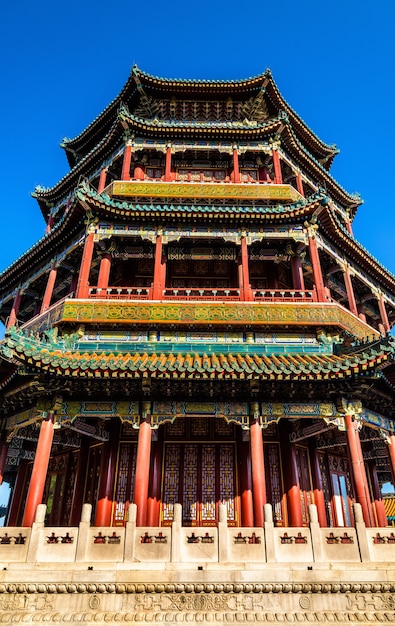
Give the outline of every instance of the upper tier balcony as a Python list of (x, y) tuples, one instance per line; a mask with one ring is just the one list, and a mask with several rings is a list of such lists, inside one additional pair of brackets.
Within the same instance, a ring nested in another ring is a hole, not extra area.
[(145, 181), (115, 181), (108, 186), (105, 191), (110, 196), (136, 198), (152, 197), (165, 199), (170, 198), (213, 200), (219, 199), (240, 200), (272, 200), (292, 203), (298, 200), (303, 200), (303, 196), (290, 184), (279, 184), (251, 182), (240, 183), (222, 182), (180, 182), (176, 181), (170, 182), (143, 180)]
[[(241, 290), (236, 289), (222, 290), (213, 290), (211, 295), (196, 293), (210, 290), (188, 289), (165, 289), (161, 300), (151, 300), (151, 288), (112, 288), (100, 290), (96, 287), (91, 287), (86, 298), (74, 298), (72, 294), (54, 304), (46, 311), (21, 324), (21, 328), (35, 332), (42, 332), (63, 323), (70, 324), (109, 324), (119, 326), (156, 324), (189, 326), (196, 323), (201, 327), (214, 325), (238, 328), (254, 327), (280, 329), (295, 327), (329, 327), (333, 333), (334, 328), (345, 331), (361, 340), (379, 336), (378, 331), (335, 301), (318, 302), (315, 291), (285, 290), (252, 290), (252, 300), (246, 301)], [(221, 293), (228, 290), (229, 294)]]
[[(236, 302), (245, 300), (242, 290), (237, 288), (166, 288), (162, 290), (161, 300), (168, 301), (215, 301), (219, 302), (230, 301)], [(251, 297), (250, 300), (258, 302), (313, 302), (317, 301), (315, 290), (277, 289), (268, 289), (266, 290), (250, 290)], [(152, 288), (144, 287), (117, 287), (104, 288), (96, 287), (90, 287), (88, 297), (101, 300), (152, 300)]]

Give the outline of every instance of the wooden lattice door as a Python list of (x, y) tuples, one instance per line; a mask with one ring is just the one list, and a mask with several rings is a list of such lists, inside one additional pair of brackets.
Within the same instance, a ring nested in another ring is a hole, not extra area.
[(168, 525), (172, 522), (174, 514), (174, 504), (180, 502), (183, 508), (183, 525), (196, 526), (216, 526), (218, 519), (218, 507), (219, 503), (226, 504), (229, 525), (237, 525), (237, 502), (235, 469), (236, 465), (236, 457), (235, 445), (232, 441), (225, 443), (166, 443), (165, 450), (162, 495), (162, 525)]

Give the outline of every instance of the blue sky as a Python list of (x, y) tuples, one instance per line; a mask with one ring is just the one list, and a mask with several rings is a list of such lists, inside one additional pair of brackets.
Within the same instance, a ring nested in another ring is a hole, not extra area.
[(387, 1), (350, 0), (323, 2), (316, 0), (284, 1), (280, 4), (253, 0), (247, 3), (178, 2), (144, 2), (73, 0), (55, 3), (43, 0), (33, 3), (24, 0), (18, 3), (3, 3), (0, 12), (0, 76), (3, 89), (0, 100), (1, 138), (0, 160), (2, 235), (0, 250), (0, 270), (7, 266), (35, 242), (45, 231), (38, 205), (29, 195), (36, 185), (51, 186), (68, 171), (65, 155), (58, 145), (64, 136), (74, 137), (120, 92), (134, 62), (143, 70), (159, 76), (218, 79), (235, 79), (256, 75), (270, 67), (282, 94), (305, 121), (325, 142), (337, 144), (341, 151), (332, 169), (333, 176), (350, 192), (358, 191), (365, 201), (354, 223), (355, 235), (382, 263), (395, 273), (393, 234), (395, 225), (393, 177), (394, 123), (393, 119), (394, 73), (393, 36), (395, 5)]

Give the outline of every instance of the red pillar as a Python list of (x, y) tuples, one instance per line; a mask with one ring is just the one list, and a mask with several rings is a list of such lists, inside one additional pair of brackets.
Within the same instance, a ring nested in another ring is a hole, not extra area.
[(378, 479), (376, 463), (373, 461), (369, 461), (369, 469), (372, 487), (373, 497), (373, 504), (377, 525), (379, 527), (387, 527), (387, 517), (383, 500)]
[(106, 185), (107, 169), (105, 166), (101, 171), (99, 181), (97, 192), (99, 195), (103, 191)]
[(390, 465), (392, 477), (392, 484), (395, 489), (395, 435), (391, 434), (389, 437), (389, 443), (387, 447), (388, 454)]
[(275, 183), (278, 184), (283, 184), (281, 165), (279, 154), (277, 149), (273, 149), (273, 161), (275, 177)]
[(303, 272), (302, 262), (301, 257), (297, 254), (291, 257), (291, 267), (293, 282), (293, 288), (297, 290), (305, 290), (305, 286)]
[(50, 456), (54, 429), (54, 412), (50, 411), (46, 419), (42, 421), (34, 460), (33, 467), (25, 509), (22, 526), (31, 527), (34, 521), (37, 507), (42, 501)]
[(12, 491), (11, 501), (8, 514), (7, 521), (7, 526), (17, 526), (21, 524), (20, 517), (21, 519), (21, 508), (24, 501), (26, 479), (28, 474), (29, 462), (25, 459), (21, 459), (19, 466), (16, 481)]
[(146, 417), (142, 416), (140, 422), (137, 453), (135, 478), (134, 501), (137, 506), (137, 518), (136, 520), (137, 526), (145, 526), (147, 523), (147, 509), (148, 499), (149, 477), (151, 449), (151, 418), (148, 414)]
[(382, 294), (379, 294), (378, 298), (378, 302), (381, 319), (385, 332), (388, 332), (390, 329), (390, 325), (389, 323), (385, 305), (384, 299)]
[(317, 508), (318, 520), (321, 527), (328, 527), (326, 511), (325, 500), (322, 482), (322, 478), (318, 454), (315, 448), (312, 452), (312, 468), (313, 488), (314, 502)]
[(304, 198), (305, 195), (304, 190), (303, 183), (300, 171), (298, 171), (296, 176), (296, 180), (297, 190)]
[(238, 152), (237, 147), (233, 147), (233, 182), (236, 183), (240, 183), (240, 176), (239, 163)]
[(57, 269), (54, 265), (50, 271), (48, 278), (43, 300), (41, 305), (40, 314), (45, 312), (49, 308), (55, 284), (57, 273)]
[(107, 289), (109, 284), (109, 280), (111, 268), (111, 253), (104, 253), (101, 260), (100, 265), (98, 280), (98, 284), (97, 285), (98, 289)]
[(9, 446), (8, 442), (4, 439), (0, 442), (0, 486), (3, 482), (4, 472), (8, 451)]
[(287, 496), (288, 520), (289, 526), (300, 527), (303, 525), (303, 520), (299, 479), (296, 454), (295, 445), (291, 443), (289, 438), (290, 430), (287, 421), (283, 419), (280, 422), (280, 437), (282, 458), (282, 462), (284, 469), (285, 489)]
[(241, 504), (241, 521), (243, 527), (253, 527), (254, 525), (253, 493), (252, 474), (251, 453), (250, 442), (240, 442), (239, 446), (240, 464), (240, 482)]
[(245, 235), (241, 235), (241, 263), (242, 285), (242, 293), (245, 296), (241, 298), (247, 301), (253, 301), (253, 294), (250, 285), (249, 273), (248, 256), (248, 252), (247, 239)]
[(353, 420), (351, 415), (345, 415), (347, 442), (350, 456), (352, 472), (353, 476), (357, 500), (361, 505), (363, 515), (366, 526), (371, 527), (373, 520), (371, 514), (371, 505), (365, 468), (361, 448), (357, 423)]
[(150, 476), (151, 476), (147, 509), (147, 526), (155, 527), (159, 526), (161, 493), (161, 475), (162, 457), (161, 453), (163, 444), (162, 441), (157, 441), (152, 444), (152, 459)]
[(126, 180), (130, 180), (130, 171), (131, 161), (132, 149), (132, 145), (128, 142), (125, 147), (123, 159), (121, 178), (123, 181)]
[(250, 436), (251, 458), (252, 480), (253, 497), (255, 526), (263, 526), (264, 522), (264, 515), (263, 508), (266, 501), (266, 494), (265, 475), (264, 464), (263, 445), (262, 430), (259, 421), (259, 419), (253, 418), (250, 425)]
[(317, 245), (315, 238), (310, 232), (308, 237), (309, 243), (310, 259), (311, 259), (314, 281), (317, 294), (317, 298), (319, 302), (324, 302), (326, 299), (325, 287), (323, 279), (321, 267)]
[(343, 271), (344, 280), (346, 289), (349, 306), (350, 310), (354, 315), (358, 316), (358, 311), (356, 303), (355, 298), (350, 271), (348, 265), (346, 265)]
[(119, 437), (119, 422), (111, 425), (109, 441), (104, 446), (101, 468), (98, 491), (98, 500), (96, 509), (95, 522), (96, 527), (110, 526), (112, 513), (114, 487)]
[(7, 330), (13, 326), (15, 325), (19, 311), (22, 295), (21, 291), (18, 291), (15, 296), (13, 302), (10, 314), (8, 319), (7, 326)]
[(346, 224), (346, 228), (348, 232), (352, 237), (353, 235), (353, 233), (351, 220), (348, 216), (345, 223)]
[(165, 181), (170, 182), (171, 182), (172, 178), (171, 171), (171, 146), (167, 146), (166, 154), (165, 167)]
[(54, 219), (53, 216), (50, 216), (48, 220), (45, 232), (45, 234), (48, 234), (51, 230), (53, 226)]
[(77, 287), (76, 298), (87, 298), (89, 294), (89, 278), (94, 248), (94, 234), (93, 232), (86, 235), (83, 253), (81, 263)]
[(163, 295), (163, 286), (162, 282), (163, 276), (163, 271), (162, 267), (163, 259), (162, 260), (163, 252), (163, 237), (162, 233), (158, 233), (156, 239), (155, 255), (154, 264), (153, 291), (153, 295), (152, 296), (154, 300), (161, 300)]

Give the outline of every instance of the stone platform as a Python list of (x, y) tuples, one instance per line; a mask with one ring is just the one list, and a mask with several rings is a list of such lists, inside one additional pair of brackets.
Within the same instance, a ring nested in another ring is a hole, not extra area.
[(218, 528), (186, 528), (181, 526), (181, 510), (177, 505), (172, 528), (136, 528), (135, 509), (131, 507), (131, 519), (126, 528), (98, 528), (90, 526), (90, 506), (85, 504), (80, 525), (75, 528), (50, 528), (44, 526), (45, 506), (40, 504), (33, 528), (5, 528), (0, 531), (0, 624), (133, 624), (193, 623), (214, 624), (261, 623), (395, 624), (395, 544), (391, 528), (369, 529), (363, 523), (359, 505), (355, 506), (356, 528), (319, 528), (314, 505), (310, 507), (310, 528), (277, 528), (273, 526), (270, 504), (265, 506), (265, 523), (263, 528), (232, 528), (227, 525), (225, 507), (221, 507)]

